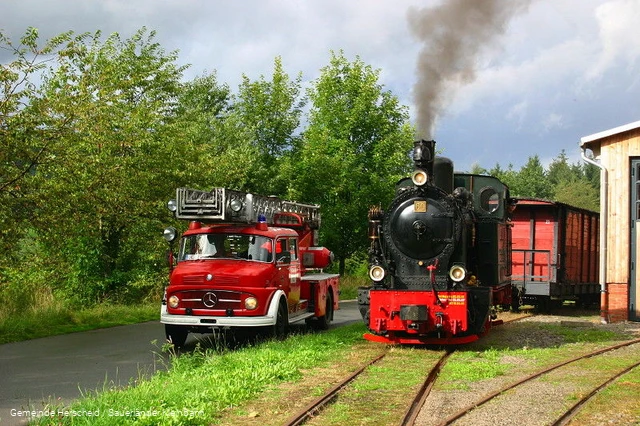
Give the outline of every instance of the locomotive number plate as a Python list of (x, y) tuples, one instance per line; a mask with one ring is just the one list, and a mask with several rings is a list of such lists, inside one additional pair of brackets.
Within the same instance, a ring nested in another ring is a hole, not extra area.
[(421, 201), (414, 201), (414, 212), (422, 213), (426, 213), (427, 211), (427, 202), (423, 200), (419, 200)]

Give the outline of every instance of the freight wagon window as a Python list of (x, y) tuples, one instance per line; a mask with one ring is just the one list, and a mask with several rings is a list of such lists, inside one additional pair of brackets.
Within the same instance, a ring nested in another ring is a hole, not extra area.
[(500, 199), (499, 194), (492, 188), (488, 187), (483, 189), (480, 194), (480, 205), (481, 209), (488, 213), (493, 213), (497, 211), (499, 207), (499, 203)]

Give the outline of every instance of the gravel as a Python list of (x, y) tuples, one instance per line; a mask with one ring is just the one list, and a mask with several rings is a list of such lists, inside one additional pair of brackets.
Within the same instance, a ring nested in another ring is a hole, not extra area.
[[(534, 426), (551, 424), (582, 395), (591, 391), (599, 381), (589, 376), (588, 367), (574, 367), (558, 370), (509, 391), (458, 420), (454, 425), (493, 426), (505, 425)], [(536, 329), (535, 324), (552, 323), (571, 328), (585, 329), (592, 328), (616, 331), (631, 339), (640, 338), (640, 323), (628, 322), (602, 325), (597, 313), (571, 310), (557, 315), (537, 315), (509, 324), (494, 328), (489, 335), (460, 350), (471, 350), (482, 351), (490, 347), (499, 349), (550, 348), (567, 348), (566, 359), (576, 356), (576, 351), (587, 352), (580, 344), (564, 344), (563, 338), (543, 329)], [(487, 395), (540, 369), (533, 359), (507, 353), (498, 362), (510, 364), (509, 373), (489, 379), (467, 383), (468, 387), (464, 390), (438, 389), (437, 383), (427, 399), (415, 424), (426, 426), (438, 424), (456, 412)], [(609, 424), (629, 424), (629, 419), (625, 418), (622, 423), (618, 423), (615, 418), (609, 417), (605, 419), (594, 419), (594, 425)], [(633, 346), (628, 356), (636, 359), (640, 358), (640, 348)], [(505, 321), (512, 318), (512, 314), (505, 313), (500, 315)], [(635, 419), (631, 424), (640, 424), (640, 419)]]

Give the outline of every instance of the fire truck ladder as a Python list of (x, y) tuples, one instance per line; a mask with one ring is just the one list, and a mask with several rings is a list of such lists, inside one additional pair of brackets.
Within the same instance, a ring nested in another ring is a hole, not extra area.
[(185, 188), (178, 188), (176, 192), (176, 219), (196, 220), (207, 222), (241, 223), (257, 223), (259, 215), (263, 215), (269, 223), (273, 223), (274, 215), (280, 213), (297, 213), (315, 229), (320, 225), (320, 209), (319, 205), (314, 205), (282, 200), (272, 196), (264, 196), (217, 187), (209, 191)]

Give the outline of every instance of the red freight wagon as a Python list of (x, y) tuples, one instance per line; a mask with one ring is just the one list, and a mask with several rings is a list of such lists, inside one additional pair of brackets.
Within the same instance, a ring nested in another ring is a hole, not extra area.
[(551, 301), (576, 300), (585, 304), (599, 302), (600, 296), (599, 275), (599, 213), (574, 207), (563, 203), (529, 198), (518, 198), (516, 208), (512, 215), (512, 284), (518, 288), (523, 302), (548, 307)]

